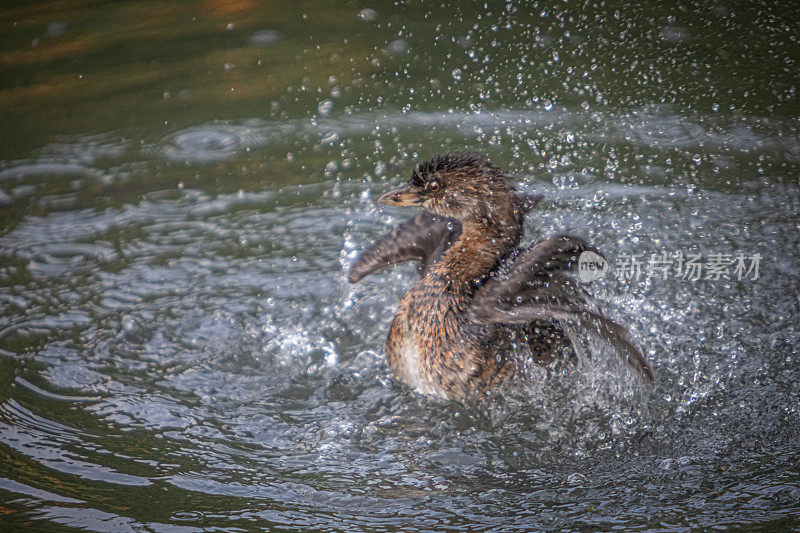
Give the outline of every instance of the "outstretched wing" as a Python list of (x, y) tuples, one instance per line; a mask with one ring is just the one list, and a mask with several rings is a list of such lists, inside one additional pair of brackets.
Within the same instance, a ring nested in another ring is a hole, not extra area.
[(351, 267), (348, 276), (349, 281), (353, 284), (369, 274), (395, 264), (407, 261), (420, 261), (423, 272), (429, 264), (436, 261), (460, 233), (461, 229), (460, 224), (455, 220), (425, 212), (421, 212), (414, 217), (400, 224), (390, 232), (379, 239), (361, 254)]
[[(400, 224), (390, 232), (379, 239), (361, 254), (351, 267), (347, 279), (352, 283), (357, 282), (367, 275), (392, 265), (408, 261), (419, 261), (421, 273), (438, 260), (444, 252), (458, 237), (461, 231), (460, 223), (455, 219), (434, 215), (428, 212), (422, 212), (407, 221)], [(544, 196), (524, 193), (517, 193), (516, 198), (523, 212), (527, 214)]]
[(470, 311), (472, 319), (480, 323), (513, 324), (526, 324), (538, 320), (552, 321), (578, 325), (585, 328), (608, 343), (635, 369), (649, 381), (655, 381), (652, 368), (642, 354), (629, 340), (626, 328), (589, 309), (576, 283), (565, 274), (575, 269), (580, 253), (589, 250), (601, 255), (598, 250), (579, 237), (560, 235), (542, 241), (512, 258), (508, 264), (476, 291)]
[(545, 196), (541, 194), (531, 194), (519, 192), (516, 192), (515, 195), (517, 201), (523, 213), (527, 213), (533, 209)]
[(559, 299), (564, 296), (579, 294), (576, 283), (563, 275), (575, 268), (580, 254), (584, 251), (592, 251), (602, 256), (601, 252), (579, 237), (564, 235), (557, 235), (544, 240), (510, 258), (500, 269), (497, 275), (488, 280), (475, 294), (473, 307), (485, 313), (499, 305), (523, 303), (519, 297), (531, 293), (535, 300), (551, 297)]

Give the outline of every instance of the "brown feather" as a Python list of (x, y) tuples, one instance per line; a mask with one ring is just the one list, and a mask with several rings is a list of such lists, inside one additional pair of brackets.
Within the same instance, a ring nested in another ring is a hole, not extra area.
[(520, 362), (510, 357), (515, 343), (527, 342), (536, 363), (547, 364), (573, 353), (570, 342), (559, 323), (582, 326), (612, 345), (627, 362), (651, 382), (654, 378), (651, 366), (628, 338), (626, 328), (587, 308), (586, 299), (575, 282), (568, 277), (582, 251), (601, 252), (578, 237), (563, 235), (550, 237), (523, 251), (516, 248), (523, 235), (523, 217), (542, 197), (517, 192), (507, 176), (481, 156), (468, 152), (436, 156), (420, 164), (402, 192), (414, 198), (413, 202), (427, 210), (397, 227), (366, 250), (352, 266), (348, 278), (352, 283), (387, 266), (409, 260), (421, 262), (422, 278), (401, 300), (389, 330), (386, 347), (387, 361), (397, 377), (419, 391), (459, 400), (485, 394), (517, 372)]

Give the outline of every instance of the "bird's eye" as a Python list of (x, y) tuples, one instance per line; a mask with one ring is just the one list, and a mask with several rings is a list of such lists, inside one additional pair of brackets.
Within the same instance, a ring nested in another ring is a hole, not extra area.
[(438, 191), (440, 189), (440, 185), (438, 181), (431, 181), (427, 183), (426, 187), (428, 191), (434, 192)]

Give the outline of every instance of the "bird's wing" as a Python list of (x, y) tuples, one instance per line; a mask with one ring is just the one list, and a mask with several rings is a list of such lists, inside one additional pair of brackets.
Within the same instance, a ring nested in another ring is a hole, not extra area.
[(518, 203), (523, 212), (523, 213), (527, 213), (535, 207), (545, 196), (541, 194), (531, 194), (519, 192), (515, 192), (515, 196)]
[(652, 368), (641, 353), (629, 340), (626, 328), (588, 308), (586, 302), (575, 281), (568, 276), (569, 271), (574, 270), (580, 254), (584, 251), (591, 251), (601, 255), (599, 251), (582, 239), (573, 236), (559, 235), (544, 240), (516, 255), (492, 277), (476, 290), (470, 312), (471, 318), (476, 322), (488, 324), (527, 324), (533, 321), (542, 320), (573, 324), (586, 328), (609, 344), (634, 368), (649, 381), (654, 381)]
[(439, 258), (461, 231), (460, 224), (453, 219), (434, 215), (428, 212), (421, 212), (414, 217), (400, 224), (365, 250), (351, 266), (348, 276), (349, 282), (354, 283), (369, 274), (395, 264), (407, 261), (419, 261), (423, 271)]
[[(458, 237), (461, 231), (460, 223), (454, 219), (434, 215), (428, 212), (422, 212), (407, 221), (400, 224), (390, 232), (379, 239), (361, 254), (351, 267), (348, 276), (350, 282), (355, 283), (367, 275), (392, 265), (408, 261), (419, 261), (421, 273), (437, 261), (441, 256)], [(527, 214), (544, 196), (517, 192), (516, 199), (523, 212)]]

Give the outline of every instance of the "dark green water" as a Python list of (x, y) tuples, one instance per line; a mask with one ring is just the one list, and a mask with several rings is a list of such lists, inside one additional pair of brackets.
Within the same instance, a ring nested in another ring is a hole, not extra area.
[[(444, 6), (437, 4), (207, 0), (200, 2), (6, 2), (0, 15), (0, 522), (2, 530), (178, 531), (319, 530), (676, 530), (713, 528), (773, 531), (800, 528), (800, 352), (800, 267), (800, 107), (797, 96), (800, 55), (800, 19), (793, 3), (652, 5), (573, 2)], [(700, 253), (707, 269), (712, 256), (760, 258), (758, 276), (666, 276), (600, 280), (591, 287), (605, 313), (628, 325), (656, 369), (657, 387), (645, 388), (598, 345), (591, 359), (549, 377), (534, 368), (529, 384), (479, 407), (445, 403), (412, 393), (394, 382), (382, 359), (383, 341), (398, 299), (417, 276), (408, 266), (348, 285), (344, 273), (361, 248), (409, 213), (373, 204), (374, 196), (408, 177), (415, 162), (434, 153), (468, 148), (481, 152), (547, 199), (529, 217), (528, 238), (562, 232), (582, 235), (615, 259)]]

